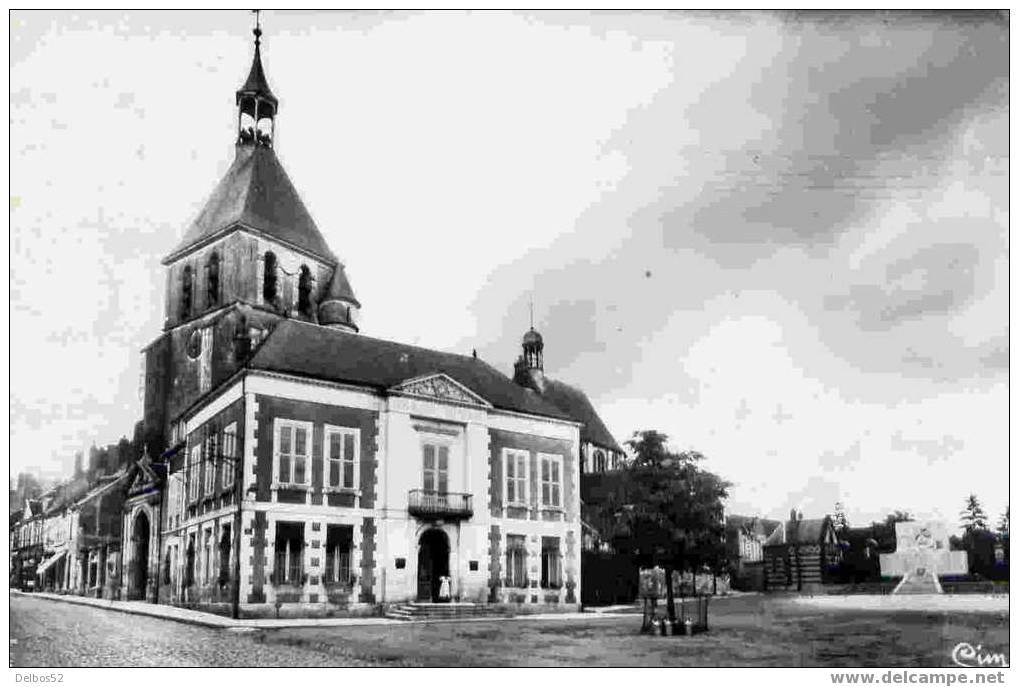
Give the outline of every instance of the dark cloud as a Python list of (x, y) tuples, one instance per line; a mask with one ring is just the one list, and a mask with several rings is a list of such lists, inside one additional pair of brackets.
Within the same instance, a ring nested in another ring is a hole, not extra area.
[(974, 273), (979, 257), (978, 250), (971, 244), (941, 244), (921, 248), (913, 255), (890, 263), (885, 267), (883, 280), (879, 283), (852, 285), (847, 294), (830, 294), (824, 297), (825, 307), (830, 310), (841, 310), (851, 312), (859, 327), (865, 331), (884, 331), (907, 321), (933, 314), (944, 314), (960, 307), (967, 302), (974, 292)]
[[(745, 113), (761, 112), (774, 123), (742, 149), (725, 152), (724, 171), (708, 182), (695, 203), (662, 210), (665, 246), (676, 249), (691, 245), (688, 229), (703, 238), (699, 251), (730, 264), (747, 264), (785, 244), (802, 245), (815, 252), (824, 252), (850, 221), (867, 215), (873, 201), (931, 187), (947, 160), (942, 153), (968, 115), (984, 106), (1002, 106), (1007, 100), (1008, 72), (1008, 35), (997, 21), (962, 27), (946, 20), (917, 32), (907, 17), (899, 23), (873, 25), (865, 19), (849, 25), (806, 25), (792, 38), (787, 38), (764, 77), (753, 88)], [(719, 114), (712, 98), (733, 86), (720, 84), (687, 113), (690, 124), (705, 133), (712, 144), (725, 151), (727, 126), (719, 126)], [(754, 246), (759, 250), (727, 251), (727, 244)], [(733, 122), (731, 131), (738, 142), (739, 125)]]

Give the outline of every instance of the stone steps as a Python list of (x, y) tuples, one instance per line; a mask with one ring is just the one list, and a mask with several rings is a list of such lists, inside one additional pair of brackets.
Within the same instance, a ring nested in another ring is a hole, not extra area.
[(388, 608), (385, 614), (389, 618), (405, 620), (450, 619), (482, 617), (505, 617), (512, 614), (503, 609), (483, 604), (450, 602), (452, 603), (445, 603), (411, 602), (398, 604)]

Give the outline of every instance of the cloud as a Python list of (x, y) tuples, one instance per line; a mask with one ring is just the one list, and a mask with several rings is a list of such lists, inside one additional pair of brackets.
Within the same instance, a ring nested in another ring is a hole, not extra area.
[(829, 294), (824, 298), (826, 308), (833, 311), (848, 310), (855, 316), (858, 326), (865, 331), (881, 331), (890, 329), (906, 321), (931, 315), (947, 313), (960, 307), (972, 297), (975, 285), (973, 273), (979, 258), (978, 250), (970, 244), (942, 244), (922, 247), (908, 257), (895, 260), (884, 267), (884, 277), (880, 283), (851, 285), (848, 294)]
[(945, 461), (966, 448), (965, 442), (956, 437), (946, 434), (937, 439), (925, 438), (906, 438), (902, 431), (896, 431), (891, 438), (891, 448), (896, 451), (907, 451), (915, 453), (925, 458), (929, 464), (939, 461)]

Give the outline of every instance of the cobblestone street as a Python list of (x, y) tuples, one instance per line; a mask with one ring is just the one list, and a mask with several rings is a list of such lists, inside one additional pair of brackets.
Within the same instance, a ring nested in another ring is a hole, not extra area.
[(987, 652), (1006, 652), (1009, 645), (1007, 597), (944, 596), (941, 611), (915, 600), (908, 607), (886, 608), (876, 600), (867, 606), (865, 597), (842, 597), (841, 603), (780, 596), (756, 595), (716, 599), (711, 606), (709, 632), (693, 637), (640, 635), (641, 616), (637, 613), (564, 619), (528, 618), (450, 622), (298, 627), (239, 631), (210, 628), (23, 595), (11, 596), (11, 663), (12, 667), (109, 666), (736, 666), (906, 667), (952, 665), (953, 647), (976, 638)]
[(261, 632), (247, 633), (199, 627), (176, 622), (18, 595), (10, 597), (10, 663), (11, 667), (146, 666), (295, 666), (369, 666), (375, 663), (343, 656), (334, 648), (329, 652), (310, 647), (300, 647), (285, 643), (265, 644)]

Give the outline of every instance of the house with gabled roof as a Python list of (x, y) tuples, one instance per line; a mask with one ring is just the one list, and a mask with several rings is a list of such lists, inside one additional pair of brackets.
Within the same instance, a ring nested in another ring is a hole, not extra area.
[(770, 591), (811, 591), (830, 581), (833, 573), (841, 563), (842, 552), (831, 517), (804, 519), (801, 512), (793, 509), (788, 520), (779, 523), (763, 543), (766, 588)]

